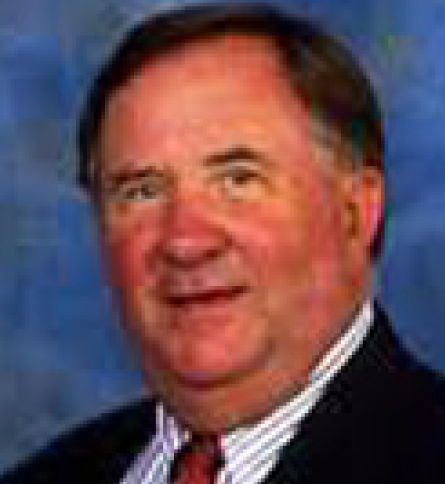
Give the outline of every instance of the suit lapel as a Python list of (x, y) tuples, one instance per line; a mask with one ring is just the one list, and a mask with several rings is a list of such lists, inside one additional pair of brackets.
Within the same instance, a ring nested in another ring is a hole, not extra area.
[(98, 443), (91, 445), (87, 450), (88, 454), (85, 470), (86, 482), (95, 482), (103, 484), (119, 484), (137, 457), (153, 436), (156, 428), (155, 415), (155, 404), (153, 400), (139, 402), (110, 415), (107, 419), (101, 421), (98, 427), (92, 428), (91, 432), (94, 436), (93, 441)]
[[(312, 482), (323, 482), (329, 478), (329, 482), (349, 482), (345, 477), (336, 474), (336, 469), (348, 469), (350, 460), (358, 466), (365, 466), (356, 459), (366, 458), (367, 449), (380, 445), (375, 439), (376, 432), (375, 425), (379, 413), (383, 416), (394, 391), (393, 373), (397, 370), (397, 361), (403, 354), (383, 312), (376, 306), (373, 327), (359, 350), (328, 386), (325, 394), (302, 425), (298, 434), (283, 451), (282, 455), (276, 467), (269, 477), (265, 480), (265, 484), (292, 484)], [(357, 441), (354, 435), (360, 435), (366, 442)], [(358, 445), (350, 446), (355, 440)]]

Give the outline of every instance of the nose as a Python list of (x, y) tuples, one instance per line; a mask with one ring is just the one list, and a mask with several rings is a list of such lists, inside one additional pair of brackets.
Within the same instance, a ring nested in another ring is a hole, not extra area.
[(224, 252), (228, 243), (228, 239), (224, 229), (209, 208), (204, 200), (193, 200), (188, 199), (176, 204), (171, 210), (168, 218), (167, 218), (162, 247), (163, 259), (165, 264), (171, 267), (184, 268), (199, 266), (205, 262), (219, 258)]
[(172, 237), (164, 247), (164, 260), (166, 264), (173, 267), (184, 268), (197, 266), (207, 261), (218, 258), (223, 251), (221, 244), (213, 238), (205, 236), (195, 236), (181, 235)]

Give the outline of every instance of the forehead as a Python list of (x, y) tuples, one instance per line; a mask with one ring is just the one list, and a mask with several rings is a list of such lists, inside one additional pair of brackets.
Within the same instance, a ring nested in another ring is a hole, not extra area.
[[(157, 106), (156, 99), (162, 100), (163, 111), (167, 111), (169, 105), (167, 97), (175, 102), (177, 93), (183, 104), (185, 91), (190, 94), (199, 94), (203, 97), (217, 91), (237, 95), (236, 85), (239, 89), (245, 89), (247, 84), (257, 95), (272, 94), (289, 96), (291, 88), (288, 76), (284, 72), (277, 47), (272, 39), (263, 36), (243, 34), (221, 34), (216, 36), (190, 41), (170, 49), (154, 58), (147, 59), (133, 75), (112, 95), (107, 105), (105, 115), (110, 115), (116, 109), (125, 109), (143, 107), (139, 102), (135, 103), (135, 98), (150, 100), (149, 108), (152, 113)], [(162, 96), (167, 92), (169, 96)]]
[(244, 137), (263, 143), (270, 140), (274, 134), (282, 144), (287, 139), (293, 143), (302, 141), (299, 137), (303, 128), (305, 137), (308, 116), (303, 104), (294, 91), (280, 60), (278, 50), (273, 41), (266, 37), (238, 34), (228, 34), (190, 42), (155, 59), (147, 61), (111, 98), (105, 112), (101, 141), (118, 157), (124, 143), (126, 150), (149, 149), (152, 154), (162, 143), (162, 149), (173, 147), (182, 152), (187, 148), (195, 154), (197, 149), (205, 149), (207, 142), (219, 140), (226, 143), (231, 136), (234, 144)]
[(199, 74), (205, 75), (210, 73), (226, 77), (232, 73), (256, 76), (282, 77), (282, 69), (279, 60), (279, 51), (273, 39), (265, 36), (248, 34), (232, 33), (225, 33), (187, 41), (174, 47), (170, 47), (167, 51), (147, 60), (141, 64), (139, 71), (128, 80), (124, 87), (134, 87), (140, 78), (149, 76), (152, 82), (165, 80), (171, 74), (180, 72), (185, 79), (189, 76), (194, 77)]

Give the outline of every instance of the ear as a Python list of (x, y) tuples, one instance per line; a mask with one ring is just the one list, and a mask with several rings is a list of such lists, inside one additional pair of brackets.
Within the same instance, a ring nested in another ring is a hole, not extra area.
[(345, 204), (345, 214), (347, 234), (349, 240), (367, 253), (371, 253), (371, 248), (377, 235), (383, 216), (383, 205), (384, 201), (383, 188), (383, 178), (380, 170), (373, 167), (363, 167), (344, 175), (342, 186)]

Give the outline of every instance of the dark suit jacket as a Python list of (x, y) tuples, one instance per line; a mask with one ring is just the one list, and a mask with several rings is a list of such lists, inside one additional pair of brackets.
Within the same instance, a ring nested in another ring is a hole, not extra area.
[[(442, 380), (417, 362), (402, 348), (393, 334), (383, 313), (376, 307), (376, 322), (370, 334), (361, 348), (329, 386), (325, 395), (305, 421), (299, 434), (284, 450), (278, 464), (265, 482), (269, 484), (309, 484), (314, 483), (367, 484), (445, 484), (445, 392)], [(154, 401), (142, 402), (103, 416), (60, 438), (39, 454), (0, 480), (0, 484), (117, 484), (137, 454), (150, 439), (155, 429)]]

